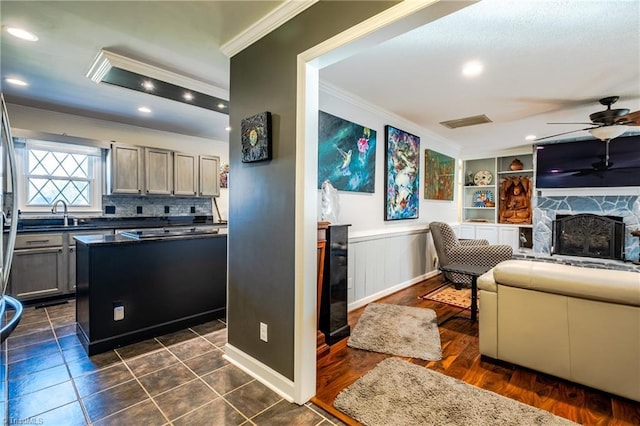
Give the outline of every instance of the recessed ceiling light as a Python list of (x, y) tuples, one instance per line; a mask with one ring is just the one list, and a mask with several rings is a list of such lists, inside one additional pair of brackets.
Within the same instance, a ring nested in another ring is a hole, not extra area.
[(34, 34), (25, 30), (18, 28), (14, 27), (10, 27), (6, 29), (8, 33), (18, 38), (23, 39), (29, 41), (37, 41), (38, 37)]
[(138, 110), (139, 112), (146, 113), (151, 113), (151, 109), (147, 107), (139, 107)]
[[(224, 89), (178, 74), (102, 49), (91, 66), (87, 76), (97, 83), (103, 83), (125, 88), (139, 92), (164, 98), (228, 115), (229, 101), (219, 95), (228, 95)], [(143, 86), (142, 82), (149, 82), (153, 84), (153, 89), (149, 90)], [(187, 92), (194, 96), (190, 99), (184, 96)], [(218, 107), (219, 103), (223, 104), (223, 108)]]
[(186, 92), (183, 94), (183, 98), (188, 101), (189, 101), (193, 100), (194, 96), (191, 92)]
[(144, 81), (142, 84), (143, 88), (146, 90), (150, 91), (154, 90), (154, 84), (150, 81)]
[(536, 139), (536, 135), (527, 135), (525, 138), (525, 140), (531, 141)]
[(218, 103), (217, 107), (220, 109), (226, 108), (224, 107), (226, 106), (222, 103)]
[(226, 129), (225, 130), (228, 132), (229, 132), (233, 129), (229, 126), (228, 126), (224, 128)]
[(4, 80), (8, 83), (18, 86), (27, 86), (28, 84), (28, 83), (22, 80), (14, 78), (7, 78)]
[(477, 61), (470, 61), (465, 64), (462, 71), (463, 75), (467, 77), (474, 77), (482, 73), (483, 71), (483, 65), (481, 62)]

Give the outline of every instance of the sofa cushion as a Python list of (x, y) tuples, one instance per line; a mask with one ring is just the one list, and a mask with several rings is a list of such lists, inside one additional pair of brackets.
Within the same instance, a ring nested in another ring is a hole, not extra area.
[[(493, 274), (493, 279), (497, 284), (582, 298), (635, 306), (640, 306), (640, 273), (625, 271), (581, 267), (549, 262), (537, 262), (522, 260), (508, 260), (500, 263), (489, 272)], [(491, 284), (489, 280), (479, 278), (478, 282), (481, 289), (490, 290)]]

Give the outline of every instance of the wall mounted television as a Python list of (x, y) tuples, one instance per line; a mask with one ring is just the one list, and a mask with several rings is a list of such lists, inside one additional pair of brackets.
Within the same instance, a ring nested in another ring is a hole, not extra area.
[(613, 138), (609, 143), (609, 163), (605, 164), (606, 143), (596, 139), (581, 140), (577, 141), (542, 144), (536, 145), (536, 188), (613, 187), (640, 186), (640, 135)]

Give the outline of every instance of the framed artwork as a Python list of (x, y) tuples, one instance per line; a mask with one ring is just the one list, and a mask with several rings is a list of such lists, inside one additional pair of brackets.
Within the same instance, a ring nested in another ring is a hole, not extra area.
[(385, 186), (386, 190), (385, 201), (385, 220), (411, 219), (418, 218), (419, 198), (419, 161), (420, 139), (421, 138), (388, 125), (385, 128), (386, 139), (385, 162)]
[(272, 139), (271, 116), (271, 112), (264, 112), (241, 120), (242, 162), (253, 162), (272, 159)]
[(453, 201), (455, 180), (455, 163), (454, 158), (448, 156), (426, 148), (425, 153), (425, 162), (424, 199), (442, 200)]
[(358, 124), (351, 122), (319, 110), (318, 125), (319, 129), (318, 142), (318, 188), (322, 188), (322, 183), (327, 180), (338, 190), (371, 193), (375, 193), (375, 171), (376, 131)]

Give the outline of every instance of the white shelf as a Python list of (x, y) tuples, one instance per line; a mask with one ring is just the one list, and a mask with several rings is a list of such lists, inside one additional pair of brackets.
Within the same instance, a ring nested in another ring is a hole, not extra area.
[(531, 169), (525, 169), (521, 170), (518, 170), (514, 171), (508, 170), (510, 171), (500, 171), (499, 170), (498, 175), (509, 175), (518, 174), (529, 173), (533, 173), (533, 170)]
[(471, 206), (473, 207), (464, 207), (464, 209), (468, 209), (483, 210), (488, 210), (495, 209), (495, 207), (475, 207)]

